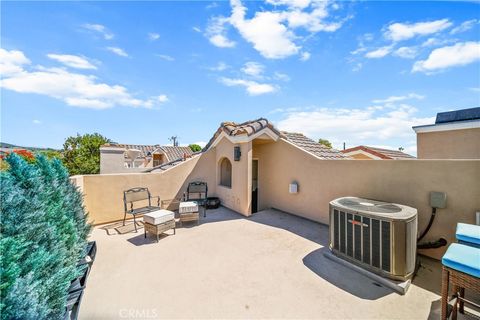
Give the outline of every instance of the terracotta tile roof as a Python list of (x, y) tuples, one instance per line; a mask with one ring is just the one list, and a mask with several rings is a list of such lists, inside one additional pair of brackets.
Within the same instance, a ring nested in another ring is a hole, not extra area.
[[(157, 150), (163, 150), (163, 151), (167, 158), (167, 161), (173, 161), (177, 159), (183, 158), (184, 154), (191, 156), (194, 152), (187, 146), (172, 146), (150, 145), (142, 145), (120, 144), (106, 144), (101, 147), (103, 148), (108, 147), (117, 148), (132, 149), (136, 149), (142, 151), (137, 158), (145, 158), (148, 153), (152, 153)], [(124, 156), (127, 157), (127, 155)]]
[(238, 124), (234, 122), (222, 122), (220, 126), (203, 150), (208, 150), (211, 144), (216, 140), (219, 135), (223, 132), (230, 136), (237, 136), (247, 134), (245, 135), (250, 136), (266, 128), (268, 128), (279, 135), (280, 133), (267, 119), (263, 118), (259, 118), (259, 119), (248, 121)]
[(341, 151), (344, 153), (348, 153), (354, 151), (361, 150), (365, 152), (369, 153), (382, 159), (390, 160), (403, 159), (415, 159), (415, 157), (398, 150), (385, 149), (381, 148), (365, 146), (359, 146), (351, 148)]
[(278, 135), (278, 136), (287, 140), (299, 147), (323, 159), (348, 159), (349, 157), (334, 149), (330, 149), (308, 138), (300, 133), (295, 133), (281, 132), (274, 127), (267, 119), (263, 118), (258, 119), (238, 124), (234, 122), (223, 122), (203, 150), (206, 151), (222, 132), (230, 136), (234, 136), (245, 135), (250, 136), (264, 129), (268, 128)]
[(349, 159), (349, 157), (345, 155), (341, 152), (335, 149), (327, 147), (307, 137), (300, 133), (281, 132), (283, 138), (287, 140), (300, 148), (305, 150), (315, 155), (320, 158), (325, 159)]
[(172, 161), (178, 159), (180, 159), (184, 157), (184, 155), (190, 156), (194, 153), (193, 152), (188, 146), (176, 146), (178, 147), (170, 146), (161, 146), (160, 148), (164, 150), (165, 154), (167, 155), (168, 161)]

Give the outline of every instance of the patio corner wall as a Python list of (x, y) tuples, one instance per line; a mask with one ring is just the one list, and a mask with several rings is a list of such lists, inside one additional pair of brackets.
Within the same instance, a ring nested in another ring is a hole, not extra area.
[[(436, 219), (425, 241), (434, 240), (444, 236), (449, 242), (453, 242), (457, 222), (475, 223), (475, 211), (480, 211), (480, 160), (381, 160), (377, 161), (363, 160), (322, 160), (283, 140), (277, 142), (254, 147), (254, 156), (259, 159), (259, 210), (272, 207), (319, 222), (328, 224), (329, 202), (336, 198), (344, 196), (356, 196), (403, 204), (417, 208), (419, 213), (419, 233), (425, 228), (431, 215), (431, 209), (429, 205), (429, 191), (441, 191), (447, 193), (447, 209), (438, 209)], [(422, 253), (438, 259), (442, 256), (445, 248), (426, 250)], [(293, 194), (288, 193), (288, 185), (293, 181), (299, 182), (299, 193)]]
[(189, 182), (199, 180), (208, 182), (209, 194), (215, 194), (215, 181), (214, 152), (209, 151), (199, 156), (190, 159), (164, 172), (152, 173), (129, 173), (88, 175), (72, 177), (77, 185), (82, 185), (82, 190), (84, 194), (84, 202), (89, 214), (91, 222), (95, 224), (102, 224), (122, 220), (124, 215), (123, 196), (123, 191), (135, 187), (148, 187), (153, 196), (160, 196), (161, 200), (180, 198), (185, 191)]

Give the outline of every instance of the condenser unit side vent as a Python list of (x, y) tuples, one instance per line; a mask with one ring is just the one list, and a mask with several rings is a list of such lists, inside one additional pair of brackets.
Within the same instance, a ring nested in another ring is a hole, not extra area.
[(411, 277), (415, 268), (417, 225), (417, 210), (406, 206), (374, 200), (351, 197), (335, 199), (330, 204), (330, 248), (334, 254), (369, 270), (393, 279), (404, 280)]

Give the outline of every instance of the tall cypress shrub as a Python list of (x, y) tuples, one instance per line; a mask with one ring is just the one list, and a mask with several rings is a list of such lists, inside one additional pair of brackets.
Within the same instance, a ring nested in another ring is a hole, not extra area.
[(71, 281), (81, 273), (76, 264), (85, 253), (90, 226), (87, 222), (86, 214), (82, 202), (82, 195), (70, 181), (66, 170), (58, 159), (48, 160), (44, 155), (37, 155), (33, 163), (28, 163), (20, 157), (12, 153), (6, 159), (9, 165), (8, 170), (0, 172), (1, 219), (0, 224), (0, 315), (2, 319), (60, 319), (64, 313), (68, 290)]

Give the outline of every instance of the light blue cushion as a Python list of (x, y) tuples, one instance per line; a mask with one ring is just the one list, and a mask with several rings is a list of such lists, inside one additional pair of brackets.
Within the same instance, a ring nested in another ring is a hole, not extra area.
[(459, 241), (467, 243), (472, 243), (478, 245), (480, 245), (480, 226), (470, 224), (462, 223), (458, 223), (457, 226), (456, 233), (456, 237)]
[(442, 259), (442, 264), (447, 267), (471, 275), (475, 277), (480, 278), (480, 249), (473, 247), (460, 244), (456, 243), (452, 243), (447, 250)]

